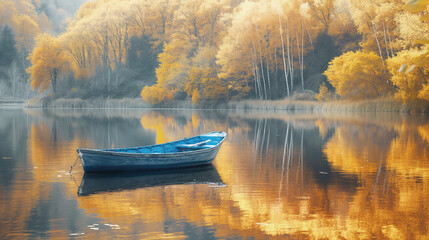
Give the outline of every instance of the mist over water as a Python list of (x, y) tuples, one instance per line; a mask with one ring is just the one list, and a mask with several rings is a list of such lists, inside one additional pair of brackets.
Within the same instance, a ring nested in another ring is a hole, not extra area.
[[(393, 238), (404, 239), (427, 238), (429, 222), (427, 209), (429, 204), (429, 121), (425, 115), (379, 114), (300, 114), (288, 112), (264, 112), (152, 110), (16, 110), (0, 109), (0, 235), (7, 239), (50, 238), (66, 239), (75, 238), (101, 238), (105, 239), (130, 238), (216, 239), (355, 238)], [(96, 148), (127, 147), (161, 143), (212, 131), (227, 131), (228, 136), (212, 166), (194, 169), (132, 173), (98, 174), (84, 174), (79, 160), (70, 175), (70, 166), (77, 160), (76, 147)]]

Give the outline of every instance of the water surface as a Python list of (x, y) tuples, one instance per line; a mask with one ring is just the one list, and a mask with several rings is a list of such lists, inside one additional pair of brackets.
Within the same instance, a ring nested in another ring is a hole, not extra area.
[[(321, 114), (278, 112), (198, 111), (162, 110), (22, 110), (0, 109), (0, 239), (115, 239), (119, 238), (134, 239), (312, 239), (429, 239), (429, 119), (427, 115), (383, 114)], [(161, 143), (211, 131), (227, 131), (228, 136), (212, 166), (187, 170), (105, 174), (84, 174), (79, 160), (70, 175), (70, 166), (77, 160), (76, 147), (98, 148), (127, 147)]]

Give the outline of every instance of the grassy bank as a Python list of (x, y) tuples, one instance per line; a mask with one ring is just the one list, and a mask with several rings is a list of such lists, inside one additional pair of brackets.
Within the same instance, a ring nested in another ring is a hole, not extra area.
[(193, 104), (190, 100), (177, 101), (155, 106), (145, 102), (140, 98), (108, 99), (99, 98), (84, 100), (77, 98), (70, 99), (68, 98), (55, 98), (45, 97), (43, 98), (37, 98), (29, 100), (23, 106), (27, 108), (84, 108), (169, 108), (192, 109), (206, 108), (223, 109), (230, 109), (250, 111), (253, 110), (276, 111), (280, 110), (297, 111), (326, 112), (399, 112), (425, 113), (429, 113), (429, 103), (409, 104), (404, 104), (392, 98), (360, 101), (342, 101), (320, 102), (308, 100), (296, 100), (288, 99), (271, 101), (255, 100), (246, 100), (226, 103), (217, 105), (201, 107)]
[(31, 99), (25, 102), (23, 106), (26, 108), (46, 108), (71, 109), (96, 108), (101, 109), (106, 108), (168, 108), (191, 109), (196, 109), (200, 107), (191, 103), (193, 102), (190, 100), (177, 101), (163, 104), (155, 105), (145, 102), (140, 98), (131, 98), (115, 99), (107, 98), (109, 99), (101, 98), (86, 99), (76, 98), (56, 98), (47, 96), (49, 97), (35, 98)]
[(10, 100), (0, 99), (0, 108), (22, 108), (22, 107), (24, 103), (24, 101), (22, 100)]
[(332, 111), (343, 112), (404, 112), (429, 113), (429, 103), (411, 104), (404, 104), (392, 98), (388, 98), (386, 99), (382, 99), (359, 101), (337, 101), (325, 102), (309, 101), (281, 100), (271, 101), (251, 100), (235, 102), (231, 102), (226, 105), (226, 108), (231, 109), (254, 110), (272, 110), (309, 111), (319, 111), (328, 112)]
[(27, 101), (24, 105), (24, 107), (29, 108), (73, 108), (71, 109), (80, 108), (149, 108), (152, 106), (138, 98), (111, 99), (97, 98), (85, 100), (78, 98), (60, 98), (52, 99), (48, 97), (43, 98), (35, 98)]

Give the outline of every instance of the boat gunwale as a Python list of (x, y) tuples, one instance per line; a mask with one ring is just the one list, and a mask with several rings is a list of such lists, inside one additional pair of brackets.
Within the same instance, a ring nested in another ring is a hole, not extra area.
[(211, 133), (199, 135), (192, 137), (174, 141), (159, 144), (143, 146), (139, 147), (123, 148), (113, 148), (108, 150), (104, 149), (100, 150), (101, 149), (79, 148), (76, 149), (79, 155), (86, 153), (90, 153), (106, 155), (123, 156), (136, 156), (143, 157), (156, 156), (158, 157), (164, 155), (172, 156), (173, 155), (184, 155), (195, 154), (212, 150), (221, 145), (227, 136), (227, 132), (219, 132), (225, 134), (219, 142), (215, 145), (213, 145), (208, 148), (197, 149), (186, 151), (177, 152), (159, 153), (153, 152), (155, 153), (145, 153), (123, 152), (117, 152), (113, 150), (130, 149), (135, 149), (158, 146), (163, 145), (180, 142), (187, 139), (192, 139), (192, 138), (206, 135)]

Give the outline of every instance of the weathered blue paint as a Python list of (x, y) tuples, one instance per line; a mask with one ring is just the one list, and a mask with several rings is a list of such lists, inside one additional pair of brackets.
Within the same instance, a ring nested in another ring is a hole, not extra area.
[(177, 141), (162, 144), (132, 148), (110, 149), (90, 149), (78, 148), (77, 151), (82, 161), (83, 168), (87, 172), (110, 171), (121, 171), (140, 170), (161, 169), (187, 167), (208, 164), (212, 162), (218, 153), (219, 149), (227, 134), (224, 132), (213, 132)]

